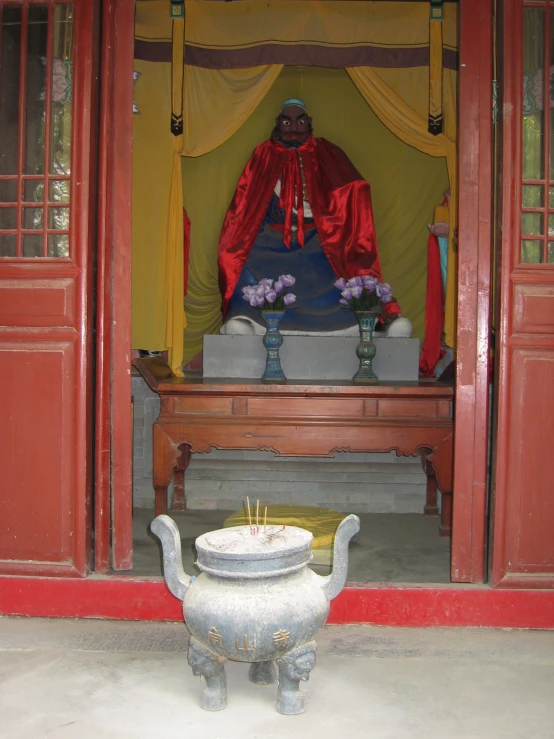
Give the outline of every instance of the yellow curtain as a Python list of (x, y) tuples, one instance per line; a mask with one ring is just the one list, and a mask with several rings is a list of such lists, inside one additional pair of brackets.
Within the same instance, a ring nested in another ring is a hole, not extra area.
[(251, 68), (223, 70), (206, 69), (185, 65), (184, 149), (182, 153), (186, 156), (196, 157), (208, 153), (229, 139), (249, 118), (268, 92), (280, 73), (283, 65), (267, 65)]
[(168, 113), (171, 109), (171, 65), (167, 64), (135, 61), (135, 70), (141, 74), (134, 96), (141, 114), (134, 116), (133, 139), (133, 177), (132, 222), (133, 257), (132, 266), (132, 347), (155, 351), (169, 350), (170, 367), (179, 375), (183, 351), (183, 334), (185, 326), (185, 315), (183, 307), (183, 233), (181, 160), (182, 138), (171, 135)]
[(217, 280), (217, 244), (223, 220), (240, 174), (254, 147), (269, 136), (281, 102), (289, 96), (300, 96), (305, 99), (313, 119), (315, 133), (332, 141), (342, 148), (371, 185), (379, 248), (384, 278), (392, 284), (403, 311), (414, 322), (414, 335), (423, 338), (425, 306), (427, 227), (437, 201), (449, 184), (445, 159), (434, 158), (405, 145), (383, 125), (361, 96), (344, 70), (312, 67), (285, 67), (259, 107), (231, 139), (213, 151), (200, 157), (183, 159), (184, 203), (192, 224), (189, 269), (189, 287), (185, 302), (188, 324), (185, 333), (185, 361), (189, 360), (202, 349), (203, 334), (216, 332), (221, 324), (220, 297)]
[[(457, 180), (457, 154), (455, 141), (442, 134), (435, 136), (428, 132), (427, 117), (420, 116), (393, 92), (392, 88), (385, 83), (377, 72), (367, 67), (361, 68), (348, 68), (348, 73), (367, 102), (382, 122), (404, 142), (433, 157), (446, 157), (451, 193), (451, 223), (456, 224)], [(454, 228), (452, 228), (449, 243), (449, 256), (447, 282), (448, 306), (453, 300), (452, 283), (455, 273)], [(450, 346), (454, 346), (455, 325), (445, 323), (445, 341)], [(447, 314), (451, 322), (454, 317), (450, 309)]]
[(133, 173), (132, 228), (133, 255), (132, 270), (132, 347), (158, 351), (165, 350), (168, 291), (166, 252), (166, 238), (169, 215), (169, 201), (173, 160), (173, 137), (170, 131), (169, 114), (171, 107), (170, 65), (135, 60), (135, 70), (141, 74), (135, 88), (135, 97), (140, 113), (133, 118)]
[(183, 301), (184, 283), (184, 251), (183, 198), (181, 163), (183, 136), (173, 136), (173, 158), (169, 199), (169, 208), (166, 244), (167, 273), (168, 293), (165, 341), (168, 352), (168, 362), (174, 374), (182, 376), (181, 366), (183, 356), (184, 334), (186, 323)]

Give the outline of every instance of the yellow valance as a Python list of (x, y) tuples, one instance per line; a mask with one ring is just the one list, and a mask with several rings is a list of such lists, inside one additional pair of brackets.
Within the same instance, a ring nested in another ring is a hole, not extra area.
[[(267, 3), (256, 0), (243, 0), (231, 3), (215, 3), (202, 0), (186, 0), (186, 16), (185, 45), (199, 49), (236, 50), (271, 45), (294, 45), (298, 44), (331, 47), (373, 46), (377, 48), (393, 50), (429, 49), (429, 2), (364, 2), (344, 0), (273, 0)], [(139, 0), (136, 4), (136, 39), (140, 41), (167, 42), (171, 40), (172, 30), (167, 0)], [(457, 51), (457, 9), (452, 3), (444, 6), (443, 47), (447, 51)], [(390, 57), (392, 66), (400, 66)]]

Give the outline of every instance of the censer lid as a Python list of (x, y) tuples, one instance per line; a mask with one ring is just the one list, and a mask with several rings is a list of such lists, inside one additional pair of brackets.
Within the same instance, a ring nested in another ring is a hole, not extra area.
[(196, 539), (196, 546), (198, 557), (197, 564), (200, 569), (210, 574), (232, 577), (249, 578), (287, 574), (303, 567), (311, 560), (311, 546), (313, 535), (308, 531), (297, 527), (269, 526), (237, 526), (205, 533)]

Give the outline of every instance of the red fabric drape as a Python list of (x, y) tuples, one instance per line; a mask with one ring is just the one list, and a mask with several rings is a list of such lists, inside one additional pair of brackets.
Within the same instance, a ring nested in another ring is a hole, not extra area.
[(445, 353), (441, 348), (441, 336), (444, 324), (444, 302), (445, 298), (441, 272), (439, 243), (436, 235), (430, 233), (428, 241), (428, 256), (427, 279), (425, 324), (425, 337), (420, 357), (419, 372), (425, 377), (434, 377), (434, 366)]
[[(220, 287), (223, 298), (222, 311), (224, 316), (241, 272), (267, 212), (277, 180), (281, 178), (280, 206), (286, 210), (284, 236), (286, 246), (291, 244), (292, 207), (298, 210), (299, 239), (303, 240), (302, 184), (299, 155), (316, 228), (324, 251), (335, 274), (346, 279), (359, 275), (370, 274), (382, 281), (372, 210), (369, 184), (361, 176), (341, 149), (322, 138), (312, 136), (299, 149), (289, 149), (271, 138), (256, 148), (242, 174), (224, 222), (219, 243), (219, 273)], [(393, 318), (401, 312), (396, 300), (384, 305), (385, 314)]]

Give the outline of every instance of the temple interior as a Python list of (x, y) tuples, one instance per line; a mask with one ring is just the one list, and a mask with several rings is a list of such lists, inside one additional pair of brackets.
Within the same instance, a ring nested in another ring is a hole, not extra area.
[[(204, 334), (216, 334), (221, 326), (220, 297), (217, 280), (217, 246), (223, 220), (240, 175), (254, 147), (269, 137), (282, 100), (293, 97), (303, 98), (313, 119), (314, 135), (325, 137), (342, 148), (370, 185), (383, 279), (391, 284), (404, 314), (413, 322), (413, 337), (423, 343), (425, 332), (428, 236), (435, 208), (452, 185), (452, 164), (439, 142), (453, 142), (456, 126), (455, 99), (456, 74), (452, 67), (444, 70), (445, 133), (421, 146), (406, 144), (406, 133), (389, 124), (368, 103), (365, 93), (344, 68), (293, 63), (246, 70), (213, 70), (184, 64), (184, 136), (171, 136), (168, 121), (177, 103), (171, 61), (149, 53), (163, 36), (160, 30), (168, 20), (157, 15), (157, 2), (137, 2), (136, 37), (141, 51), (135, 60), (133, 155), (133, 348), (163, 353), (172, 368), (202, 370), (202, 345)], [(402, 466), (404, 475), (389, 494), (379, 489), (377, 497), (397, 498), (403, 485), (410, 496), (417, 487), (411, 504), (375, 506), (369, 484), (366, 499), (353, 509), (362, 519), (361, 531), (351, 546), (350, 582), (449, 582), (450, 539), (440, 536), (437, 516), (423, 516), (423, 474), (419, 458), (412, 458), (405, 465), (387, 464), (391, 472)], [(154, 516), (151, 460), (151, 427), (159, 407), (136, 372), (133, 381), (134, 423), (134, 575), (161, 576), (159, 544), (146, 529)], [(218, 494), (230, 479), (228, 466), (216, 464), (207, 488), (195, 485), (192, 462), (192, 498), (187, 488), (187, 512), (168, 511), (179, 524), (183, 543), (185, 568), (193, 569), (195, 536), (221, 526), (226, 517), (240, 506), (240, 495), (233, 501)], [(379, 68), (380, 79), (413, 111), (426, 118), (429, 99), (429, 67)], [(413, 9), (390, 3), (373, 3), (397, 43), (405, 31), (416, 48), (417, 39), (410, 20)], [(295, 484), (291, 479), (286, 500), (301, 505), (323, 505), (301, 487), (307, 473), (304, 469)], [(445, 6), (445, 45), (456, 47), (455, 7)], [(339, 484), (334, 497), (325, 499), (326, 507), (346, 512), (349, 508)], [(194, 32), (203, 26), (192, 6), (185, 41), (194, 47)], [(230, 95), (234, 86), (253, 98), (246, 113)], [(382, 459), (366, 459), (368, 479), (380, 479)], [(231, 463), (251, 471), (253, 462), (229, 451)], [(185, 326), (180, 326), (175, 309), (184, 294)], [(174, 210), (176, 193), (184, 205), (185, 230), (181, 208)], [(428, 10), (421, 28), (428, 34)], [(166, 249), (151, 248), (162, 240)], [(326, 565), (313, 565), (324, 573)], [(231, 31), (227, 44), (234, 45)]]

